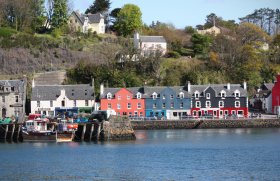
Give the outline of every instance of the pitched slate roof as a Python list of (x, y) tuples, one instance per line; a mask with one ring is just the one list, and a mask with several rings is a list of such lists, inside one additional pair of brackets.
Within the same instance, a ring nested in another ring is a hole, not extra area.
[[(100, 97), (102, 98), (106, 98), (107, 94), (109, 93), (113, 94), (112, 95), (113, 98), (115, 94), (123, 88), (104, 88), (104, 92), (103, 93)], [(135, 98), (136, 96), (136, 95), (138, 92), (143, 93), (143, 88), (141, 87), (132, 87), (128, 88), (124, 88), (131, 92), (134, 96)]]
[(166, 43), (166, 41), (164, 37), (162, 36), (140, 36), (140, 41), (143, 42), (153, 42)]
[(72, 12), (77, 16), (77, 17), (79, 21), (83, 24), (84, 24), (85, 18), (85, 17), (89, 17), (88, 18), (90, 24), (96, 23), (99, 23), (100, 21), (103, 17), (100, 13), (94, 14), (81, 14), (75, 11)]
[(247, 90), (246, 90), (239, 84), (230, 84), (230, 89), (227, 89), (227, 84), (209, 84), (207, 85), (191, 85), (191, 94), (194, 94), (195, 91), (199, 91), (197, 92), (201, 93), (208, 89), (210, 87), (214, 89), (216, 93), (216, 96), (218, 96), (218, 95), (222, 90), (225, 91), (227, 96), (233, 96), (235, 91), (238, 90), (240, 91), (240, 96), (247, 96)]
[(14, 87), (14, 91), (21, 93), (24, 93), (24, 81), (22, 80), (0, 80), (0, 86), (9, 87)]
[(71, 100), (92, 100), (94, 99), (93, 95), (93, 91), (92, 87), (88, 84), (81, 84), (77, 85), (40, 85), (33, 87), (32, 91), (31, 100), (34, 101), (52, 100), (56, 100), (60, 95), (61, 94), (61, 90), (65, 90), (66, 97)]

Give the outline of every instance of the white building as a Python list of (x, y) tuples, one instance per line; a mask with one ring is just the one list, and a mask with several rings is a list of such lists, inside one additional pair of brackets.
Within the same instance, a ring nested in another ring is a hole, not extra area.
[(161, 53), (161, 55), (164, 55), (166, 53), (167, 49), (167, 43), (164, 37), (162, 36), (140, 36), (139, 33), (135, 33), (134, 36), (134, 46), (135, 48), (140, 50), (142, 56), (147, 56), (153, 54), (157, 52)]
[(257, 91), (252, 100), (253, 108), (257, 109), (255, 110), (264, 111), (266, 113), (273, 113), (272, 106), (272, 89), (274, 85), (273, 83), (263, 83)]
[(70, 28), (74, 31), (79, 31), (85, 33), (89, 32), (87, 31), (95, 32), (98, 34), (104, 34), (105, 32), (105, 28), (104, 17), (103, 15), (99, 13), (95, 14), (80, 14), (79, 12), (73, 11), (69, 18), (69, 24)]
[(26, 93), (26, 85), (24, 80), (0, 80), (0, 118), (11, 117), (13, 117), (19, 121), (23, 121), (23, 119), (25, 115), (25, 111)]
[(68, 85), (41, 85), (35, 86), (33, 81), (32, 87), (31, 106), (31, 114), (37, 113), (52, 117), (53, 116), (59, 116), (67, 114), (71, 116), (74, 113), (80, 113), (82, 112), (91, 113), (94, 108), (95, 103), (94, 96), (94, 88), (88, 84)]

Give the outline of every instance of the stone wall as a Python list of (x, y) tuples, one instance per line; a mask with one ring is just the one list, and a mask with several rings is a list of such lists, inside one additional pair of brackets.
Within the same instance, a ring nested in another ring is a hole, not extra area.
[(111, 116), (109, 120), (110, 121), (104, 121), (102, 130), (104, 134), (103, 140), (134, 140), (136, 139), (133, 128), (132, 127), (131, 122), (129, 119), (115, 116)]
[(220, 128), (271, 128), (275, 127), (276, 128), (280, 128), (280, 120), (276, 119), (256, 119), (252, 120), (189, 120), (167, 121), (131, 121), (131, 124), (134, 130), (143, 130), (162, 129), (199, 129)]

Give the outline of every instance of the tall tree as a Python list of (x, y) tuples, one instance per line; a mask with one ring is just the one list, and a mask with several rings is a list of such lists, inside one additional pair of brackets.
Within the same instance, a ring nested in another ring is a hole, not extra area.
[(108, 11), (110, 8), (111, 3), (110, 0), (95, 0), (91, 6), (84, 12), (87, 14), (89, 13), (94, 14), (99, 13), (103, 14), (104, 12), (108, 12)]
[(134, 31), (138, 31), (142, 26), (142, 15), (141, 11), (139, 7), (133, 4), (127, 4), (125, 5), (124, 5), (118, 14), (117, 17), (116, 21), (114, 25), (119, 35), (126, 36), (127, 36), (131, 35)]
[(53, 12), (51, 22), (52, 27), (55, 28), (59, 27), (67, 23), (68, 15), (68, 0), (53, 0)]

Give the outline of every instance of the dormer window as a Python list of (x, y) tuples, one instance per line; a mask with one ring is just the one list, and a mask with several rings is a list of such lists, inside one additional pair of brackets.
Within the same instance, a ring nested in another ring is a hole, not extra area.
[(210, 93), (206, 93), (206, 99), (210, 99)]
[(226, 92), (225, 91), (221, 91), (220, 94), (222, 99), (224, 99), (226, 96)]
[(199, 92), (197, 91), (196, 90), (194, 94), (195, 98), (199, 98)]
[(141, 99), (141, 93), (139, 91), (136, 96), (137, 96), (137, 99)]
[(157, 93), (154, 92), (152, 95), (153, 99), (155, 100), (157, 97)]
[(112, 99), (112, 94), (110, 93), (107, 94), (107, 99)]
[(237, 90), (234, 92), (234, 96), (237, 98), (241, 97), (240, 96), (240, 92), (241, 91)]
[(184, 98), (184, 94), (185, 93), (181, 92), (179, 94), (180, 99), (183, 99)]

